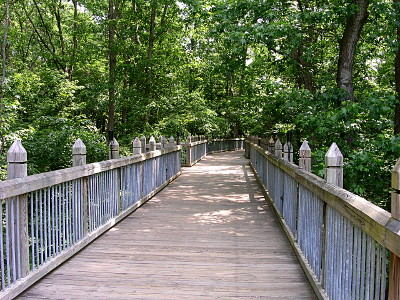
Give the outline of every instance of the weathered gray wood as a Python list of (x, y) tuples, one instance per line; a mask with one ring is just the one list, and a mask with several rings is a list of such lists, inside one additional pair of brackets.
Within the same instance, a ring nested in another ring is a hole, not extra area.
[(7, 178), (10, 179), (19, 178), (27, 176), (27, 153), (22, 144), (20, 140), (16, 140), (9, 149), (7, 153), (7, 160), (8, 164), (7, 171)]
[(307, 141), (303, 141), (303, 142), (299, 150), (299, 166), (302, 170), (303, 169), (308, 172), (311, 172), (311, 150)]
[(133, 155), (141, 154), (142, 152), (142, 144), (138, 137), (137, 136), (133, 142)]
[(109, 159), (118, 159), (119, 157), (119, 144), (115, 138), (113, 138), (113, 139), (109, 144)]
[[(268, 150), (271, 154), (274, 154), (275, 146), (275, 142), (273, 138), (271, 137), (269, 141), (267, 142), (269, 143)], [(257, 137), (256, 140), (256, 144), (259, 145), (259, 142)]]
[(187, 137), (187, 143), (191, 143), (192, 141), (192, 137), (193, 136), (189, 135)]
[(288, 239), (292, 246), (307, 277), (319, 300), (327, 300), (329, 299), (324, 290), (323, 287), (316, 277), (302, 251), (296, 242), (297, 239), (294, 237), (289, 227), (280, 213), (275, 204), (268, 191), (265, 187), (259, 175), (253, 165), (250, 163), (252, 170), (256, 176), (265, 198), (269, 201), (273, 210), (285, 233), (288, 237)]
[[(7, 227), (9, 240), (6, 247), (9, 247), (10, 261), (16, 260), (15, 270), (11, 265), (12, 272), (16, 274), (17, 279), (25, 277), (29, 272), (29, 248), (28, 225), (28, 203), (27, 194), (23, 194), (18, 197), (14, 197), (6, 199), (6, 207)], [(7, 153), (7, 160), (8, 164), (7, 171), (7, 178), (10, 179), (23, 178), (27, 176), (27, 152), (22, 145), (21, 140), (15, 140)], [(15, 243), (15, 249), (11, 246)]]
[(28, 176), (24, 178), (19, 178), (3, 181), (0, 182), (0, 199), (4, 199), (28, 193), (40, 189), (72, 180), (85, 177), (124, 166), (168, 153), (179, 151), (182, 146), (176, 146), (173, 148), (160, 151), (160, 150), (138, 155), (95, 163), (54, 171)]
[(75, 142), (72, 148), (73, 167), (80, 166), (82, 166), (86, 164), (86, 147), (82, 141), (82, 140), (78, 138)]
[(41, 268), (28, 274), (29, 275), (15, 284), (10, 288), (3, 292), (0, 291), (0, 299), (9, 300), (13, 299), (24, 291), (70, 258), (77, 254), (81, 250), (91, 243), (103, 234), (116, 225), (144, 204), (162, 190), (179, 176), (180, 176), (181, 172), (179, 172), (169, 180), (150, 194), (143, 198), (134, 205), (116, 217), (112, 219), (91, 233), (86, 235), (83, 239), (73, 246), (65, 250), (59, 255), (45, 263)]
[(293, 147), (290, 141), (289, 141), (285, 143), (283, 148), (284, 150), (284, 159), (289, 162), (293, 163)]
[[(400, 257), (391, 251), (390, 257), (389, 278), (389, 283), (388, 300), (396, 300), (400, 299)], [(394, 190), (391, 196), (391, 215), (395, 220), (400, 220), (400, 160), (398, 160), (392, 171), (391, 186)]]
[(399, 300), (400, 298), (400, 257), (395, 254), (391, 252), (390, 255), (389, 279), (389, 281), (388, 300)]
[(175, 144), (175, 140), (173, 136), (170, 136), (167, 147), (169, 148), (174, 146)]
[(142, 146), (141, 151), (141, 153), (145, 153), (147, 152), (146, 145), (146, 138), (147, 137), (143, 136), (141, 138), (141, 148)]
[(283, 150), (282, 144), (280, 140), (281, 139), (277, 139), (276, 143), (275, 141), (275, 146), (274, 153), (276, 157), (276, 158), (281, 159), (282, 157), (282, 148)]
[(325, 156), (325, 166), (326, 164), (325, 173), (325, 179), (328, 183), (341, 187), (343, 187), (343, 156), (340, 150), (336, 144), (337, 143), (332, 143), (332, 144)]
[(246, 161), (241, 159), (242, 153), (230, 152), (216, 155), (194, 168), (187, 170), (179, 179), (152, 201), (148, 202), (138, 213), (131, 216), (76, 256), (66, 265), (55, 271), (22, 297), (62, 298), (85, 299), (236, 299), (260, 298), (277, 299), (314, 299), (313, 293), (276, 219), (264, 201)]
[(154, 137), (152, 135), (149, 140), (149, 151), (155, 151), (156, 149), (156, 142)]
[(277, 166), (292, 177), (298, 182), (339, 212), (346, 218), (353, 221), (352, 222), (380, 244), (400, 257), (400, 221), (392, 218), (390, 213), (366, 200), (363, 198), (341, 188), (328, 183), (323, 179), (311, 173), (305, 171), (292, 164), (287, 163), (283, 160), (277, 161), (274, 156), (264, 151), (261, 147), (251, 144), (251, 146), (262, 155), (267, 158), (269, 162)]

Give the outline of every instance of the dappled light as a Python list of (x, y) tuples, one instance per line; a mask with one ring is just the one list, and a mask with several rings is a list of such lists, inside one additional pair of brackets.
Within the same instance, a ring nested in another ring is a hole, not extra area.
[[(64, 285), (66, 281), (80, 288), (71, 290), (72, 298), (106, 298), (181, 299), (226, 299), (231, 297), (243, 299), (257, 298), (296, 299), (315, 299), (315, 296), (280, 226), (265, 200), (242, 151), (211, 154), (191, 168), (184, 168), (182, 174), (148, 202), (94, 242), (62, 267), (43, 280), (37, 287), (41, 293), (55, 293), (59, 284)], [(36, 287), (25, 294), (37, 295)]]

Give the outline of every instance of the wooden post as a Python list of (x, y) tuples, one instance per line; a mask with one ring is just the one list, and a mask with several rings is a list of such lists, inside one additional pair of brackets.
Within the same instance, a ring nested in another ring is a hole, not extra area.
[(278, 138), (275, 144), (275, 154), (276, 158), (280, 159), (281, 157), (282, 159), (282, 145), (279, 139)]
[[(392, 252), (390, 254), (389, 279), (388, 300), (396, 300), (400, 299), (400, 258)], [(400, 160), (398, 160), (392, 171), (391, 186), (393, 190), (391, 194), (391, 214), (394, 219), (400, 220)]]
[(86, 147), (82, 141), (81, 139), (77, 139), (72, 148), (72, 152), (73, 164), (74, 167), (79, 166), (85, 165), (86, 163)]
[(146, 138), (147, 137), (143, 136), (141, 138), (141, 153), (146, 153), (147, 149), (146, 148)]
[(187, 143), (191, 143), (192, 139), (192, 138), (189, 134), (187, 138)]
[(293, 163), (293, 147), (290, 141), (287, 141), (284, 146), (284, 159), (289, 162)]
[(272, 137), (271, 137), (269, 141), (267, 142), (269, 143), (268, 150), (271, 154), (274, 154), (275, 144), (275, 142)]
[(156, 142), (154, 137), (152, 136), (151, 135), (149, 142), (149, 151), (155, 151), (156, 149)]
[(168, 147), (174, 147), (175, 143), (175, 140), (173, 136), (170, 136), (169, 140), (169, 144)]
[(311, 150), (307, 141), (303, 141), (303, 142), (299, 150), (299, 166), (302, 170), (303, 169), (308, 172), (311, 172)]
[[(81, 139), (77, 139), (74, 144), (72, 148), (73, 167), (82, 166), (86, 164), (86, 147), (84, 144)], [(83, 233), (85, 237), (88, 233), (88, 227), (89, 223), (88, 218), (88, 178), (84, 176), (83, 180), (82, 193), (83, 204), (82, 202), (83, 212), (82, 210), (83, 218)]]
[(160, 143), (161, 149), (165, 149), (166, 145), (166, 138), (164, 136), (160, 136)]
[(137, 136), (133, 142), (133, 155), (141, 154), (142, 150), (142, 146), (141, 142)]
[(115, 159), (119, 158), (119, 144), (115, 138), (113, 138), (109, 145), (109, 159)]
[(325, 173), (325, 179), (327, 182), (340, 187), (342, 188), (343, 186), (343, 155), (342, 155), (340, 150), (336, 144), (337, 143), (332, 143), (332, 144), (325, 156), (325, 166), (326, 164)]
[[(14, 248), (17, 252), (9, 251), (11, 261), (15, 258), (16, 264), (16, 270), (11, 270), (11, 274), (14, 274), (18, 280), (19, 279), (27, 276), (29, 272), (29, 248), (28, 225), (28, 199), (26, 194), (15, 197), (6, 199), (6, 210), (7, 224), (10, 224), (7, 227), (9, 239), (7, 246), (11, 250)], [(7, 171), (7, 178), (12, 179), (26, 177), (27, 175), (27, 153), (20, 140), (15, 140), (7, 153), (7, 160), (8, 164)]]

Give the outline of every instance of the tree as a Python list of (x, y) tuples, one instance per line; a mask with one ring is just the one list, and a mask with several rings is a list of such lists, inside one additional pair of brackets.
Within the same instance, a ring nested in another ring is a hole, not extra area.
[(4, 6), (5, 10), (3, 35), (1, 51), (2, 57), (2, 73), (1, 77), (0, 98), (0, 140), (1, 138), (0, 145), (0, 155), (2, 155), (5, 144), (4, 134), (2, 125), (4, 112), (3, 111), (3, 100), (5, 93), (6, 80), (7, 58), (7, 44), (8, 30), (10, 21), (9, 14), (9, 0), (6, 0)]
[(368, 17), (368, 10), (369, 0), (353, 0), (350, 6), (354, 11), (347, 17), (346, 24), (342, 37), (339, 43), (339, 56), (337, 70), (337, 77), (336, 79), (338, 88), (345, 90), (347, 93), (347, 100), (354, 101), (353, 73), (354, 63), (354, 56), (355, 58), (357, 44), (360, 38), (362, 29)]
[(393, 0), (394, 4), (395, 13), (396, 33), (397, 47), (394, 64), (395, 74), (396, 99), (397, 101), (395, 106), (394, 123), (394, 133), (395, 135), (400, 133), (400, 5), (400, 0)]

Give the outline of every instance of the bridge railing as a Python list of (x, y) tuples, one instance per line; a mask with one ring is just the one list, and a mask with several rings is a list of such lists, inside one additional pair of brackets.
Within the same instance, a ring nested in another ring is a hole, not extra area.
[[(388, 212), (362, 198), (324, 180), (304, 169), (305, 161), (300, 161), (301, 168), (282, 158), (282, 147), (269, 148), (272, 144), (254, 138), (246, 141), (245, 152), (250, 159), (251, 165), (264, 189), (265, 193), (270, 200), (297, 255), (308, 277), (320, 299), (387, 299), (388, 291), (387, 284), (392, 291), (388, 299), (398, 299), (399, 285), (398, 263), (398, 258), (400, 254), (400, 222)], [(393, 270), (388, 277), (388, 263)], [(389, 251), (391, 259), (389, 263)]]
[(244, 138), (213, 139), (207, 140), (203, 137), (187, 137), (187, 143), (181, 143), (182, 148), (181, 153), (181, 160), (182, 166), (192, 166), (208, 154), (226, 151), (232, 151), (236, 150), (243, 149), (244, 145)]
[[(86, 164), (84, 144), (77, 142), (73, 151), (75, 167), (26, 177), (26, 153), (19, 140), (9, 149), (9, 174), (13, 179), (0, 182), (0, 210), (3, 229), (0, 235), (0, 251), (1, 299), (11, 299), (63, 262), (136, 209), (180, 174), (181, 170), (180, 157), (181, 146), (172, 145), (168, 148), (122, 158), (118, 158), (96, 163)], [(110, 157), (118, 157), (111, 148)]]

